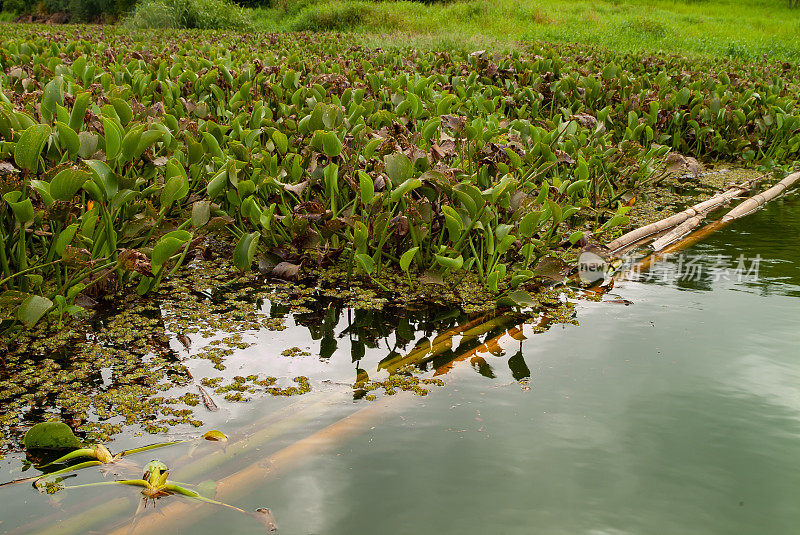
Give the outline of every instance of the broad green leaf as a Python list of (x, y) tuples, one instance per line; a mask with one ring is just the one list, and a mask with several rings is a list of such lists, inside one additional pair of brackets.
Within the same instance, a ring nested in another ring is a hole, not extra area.
[(80, 139), (75, 131), (66, 124), (62, 122), (57, 122), (56, 126), (60, 143), (68, 152), (71, 157), (79, 154), (81, 145)]
[(403, 195), (423, 185), (420, 179), (408, 179), (399, 186), (391, 192), (390, 197), (393, 202), (398, 202)]
[(275, 130), (272, 135), (272, 139), (279, 151), (283, 156), (288, 150), (288, 137), (283, 133), (277, 130)]
[(37, 295), (30, 295), (23, 301), (17, 310), (17, 316), (19, 320), (23, 322), (26, 326), (30, 327), (36, 324), (53, 306), (53, 302), (49, 299), (45, 297)]
[(23, 439), (23, 443), (26, 450), (39, 449), (55, 450), (78, 449), (84, 447), (73, 432), (71, 428), (62, 422), (51, 421), (45, 422), (37, 423), (27, 431)]
[(75, 195), (84, 183), (90, 179), (90, 175), (83, 171), (72, 169), (65, 169), (56, 175), (50, 182), (50, 194), (55, 200), (64, 201), (71, 201)]
[(58, 235), (54, 245), (56, 254), (62, 256), (67, 246), (71, 243), (75, 236), (79, 227), (78, 223), (74, 223), (63, 229)]
[(127, 125), (131, 120), (133, 116), (133, 113), (128, 103), (121, 99), (117, 98), (111, 98), (110, 101), (116, 112), (123, 126)]
[(83, 131), (78, 134), (80, 145), (78, 154), (81, 158), (86, 159), (91, 158), (96, 153), (99, 142), (99, 136), (93, 132)]
[(374, 183), (371, 177), (364, 172), (359, 170), (359, 179), (361, 201), (365, 205), (369, 205), (374, 197)]
[(211, 201), (206, 200), (204, 201), (196, 201), (193, 205), (191, 218), (193, 227), (196, 229), (202, 227), (207, 224), (210, 218)]
[(46, 182), (39, 180), (30, 180), (30, 186), (35, 189), (46, 206), (50, 207), (55, 201), (50, 194), (50, 184)]
[(374, 138), (368, 142), (363, 151), (362, 154), (366, 160), (371, 159), (375, 151), (379, 145), (383, 142), (383, 138)]
[(4, 198), (11, 208), (17, 221), (22, 225), (32, 222), (34, 218), (34, 211), (31, 199), (25, 199), (21, 201), (13, 201), (9, 199), (18, 199), (20, 195), (10, 195), (13, 193), (22, 193), (17, 191), (13, 191), (6, 194)]
[(426, 122), (422, 128), (421, 132), (422, 136), (425, 141), (430, 142), (433, 137), (438, 129), (441, 123), (441, 117), (433, 117)]
[(329, 157), (335, 157), (340, 155), (343, 149), (342, 143), (334, 132), (326, 132), (322, 134), (322, 140), (324, 153)]
[(434, 256), (437, 263), (443, 267), (450, 270), (456, 270), (460, 269), (463, 265), (463, 258), (460, 254), (458, 257), (454, 258), (443, 256), (444, 255), (435, 254)]
[(526, 238), (531, 238), (538, 227), (543, 212), (539, 211), (533, 211), (527, 213), (521, 220), (519, 226), (519, 234)]
[(104, 116), (102, 119), (104, 129), (106, 150), (105, 151), (107, 160), (110, 161), (114, 160), (119, 156), (122, 143), (122, 133), (120, 129), (114, 121)]
[(254, 232), (249, 234), (245, 234), (240, 238), (235, 247), (233, 255), (234, 257), (234, 263), (238, 269), (245, 271), (250, 269), (259, 243), (260, 236), (260, 232)]
[(71, 129), (80, 133), (81, 127), (84, 123), (86, 111), (91, 103), (91, 92), (83, 92), (76, 96), (75, 101), (70, 116), (69, 125)]
[(410, 159), (405, 154), (399, 153), (393, 153), (384, 158), (386, 168), (386, 172), (392, 183), (396, 186), (402, 183), (411, 177), (413, 170), (413, 165)]
[(140, 137), (137, 145), (132, 155), (132, 161), (139, 159), (146, 150), (165, 135), (164, 132), (158, 129), (152, 129), (144, 132)]
[(187, 233), (186, 239), (181, 239), (181, 237), (175, 236), (170, 234), (163, 236), (155, 245), (151, 254), (151, 264), (154, 271), (159, 267), (167, 262), (173, 255), (177, 253), (184, 244), (188, 242), (191, 237), (192, 236)]
[(133, 128), (125, 134), (123, 139), (122, 139), (120, 159), (123, 164), (125, 163), (132, 162), (136, 157), (137, 148), (142, 137), (144, 126), (138, 126)]
[(537, 302), (528, 292), (518, 289), (508, 295), (497, 300), (497, 304), (500, 306), (523, 307), (530, 307), (535, 306)]
[(162, 209), (167, 208), (173, 204), (176, 201), (183, 199), (189, 193), (189, 183), (185, 176), (179, 175), (178, 176), (174, 176), (167, 181), (162, 191), (160, 198)]
[(57, 76), (45, 85), (43, 92), (41, 104), (41, 113), (43, 118), (48, 122), (52, 121), (56, 113), (57, 105), (63, 105), (63, 79), (61, 76)]
[(355, 255), (355, 259), (358, 264), (361, 268), (366, 274), (371, 275), (375, 268), (375, 264), (373, 258), (366, 254), (360, 253)]
[(212, 199), (218, 196), (224, 189), (228, 182), (227, 178), (228, 178), (227, 168), (223, 168), (208, 182), (206, 190), (208, 194)]
[(49, 125), (45, 124), (36, 124), (26, 129), (20, 137), (15, 147), (14, 156), (15, 161), (18, 166), (24, 169), (32, 172), (36, 172), (38, 168), (39, 160), (40, 155), (51, 133), (51, 129)]
[(402, 254), (398, 263), (403, 271), (408, 272), (411, 264), (413, 260), (419, 249), (419, 247), (413, 247)]

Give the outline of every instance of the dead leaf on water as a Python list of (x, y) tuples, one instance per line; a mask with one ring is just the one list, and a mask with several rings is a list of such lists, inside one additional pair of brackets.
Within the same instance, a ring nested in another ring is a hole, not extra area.
[(428, 284), (445, 285), (443, 278), (437, 273), (430, 271), (425, 271), (418, 279), (420, 283), (424, 284)]
[(272, 271), (272, 275), (278, 278), (291, 281), (299, 279), (302, 264), (295, 264), (283, 261), (275, 266)]

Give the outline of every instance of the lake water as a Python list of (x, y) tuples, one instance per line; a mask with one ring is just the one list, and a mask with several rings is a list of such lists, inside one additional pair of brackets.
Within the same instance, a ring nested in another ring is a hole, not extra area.
[[(308, 375), (313, 392), (298, 398), (259, 398), (245, 404), (224, 404), (207, 422), (232, 437), (224, 451), (217, 444), (184, 444), (135, 456), (138, 461), (157, 456), (174, 468), (173, 479), (190, 483), (215, 480), (220, 499), (247, 509), (270, 507), (283, 534), (421, 533), (498, 534), (795, 534), (800, 522), (800, 195), (779, 200), (657, 266), (647, 279), (620, 281), (601, 302), (577, 302), (578, 325), (556, 325), (537, 335), (531, 324), (514, 329), (513, 323), (457, 335), (448, 351), (428, 363), (427, 378), (438, 372), (445, 386), (431, 386), (427, 397), (403, 393), (375, 401), (355, 400), (348, 386), (359, 373), (381, 378), (381, 360), (405, 354), (423, 339), (435, 339), (439, 312), (399, 318), (327, 307), (323, 313), (297, 319), (286, 331), (257, 333), (259, 343), (228, 357), (232, 373), (268, 372), (280, 376)], [(0, 488), (0, 533), (124, 533), (140, 500), (135, 487), (101, 486), (41, 495), (28, 485)], [(185, 499), (173, 495), (142, 511), (135, 532), (208, 534), (265, 532), (253, 518), (211, 505), (188, 506)], [(275, 346), (308, 349), (309, 355), (275, 361), (264, 358), (265, 349)], [(64, 482), (70, 484), (104, 481), (95, 469)], [(120, 447), (153, 441), (147, 436), (122, 438), (112, 445)], [(449, 368), (442, 366), (465, 350), (473, 350)], [(10, 470), (19, 465), (19, 455), (2, 461)], [(468, 320), (455, 316), (445, 321), (446, 329)]]

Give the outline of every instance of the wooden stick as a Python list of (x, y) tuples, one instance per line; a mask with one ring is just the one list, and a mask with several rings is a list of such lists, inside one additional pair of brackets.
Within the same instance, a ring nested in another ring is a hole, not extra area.
[(607, 244), (607, 247), (613, 254), (657, 233), (663, 232), (683, 223), (689, 219), (698, 215), (703, 214), (725, 204), (748, 190), (748, 185), (742, 184), (730, 188), (726, 191), (674, 215), (639, 228), (629, 232)]
[(694, 230), (705, 218), (706, 214), (702, 213), (690, 218), (685, 221), (667, 233), (655, 240), (651, 245), (652, 249), (656, 252), (662, 250), (670, 244), (685, 236)]
[(732, 210), (722, 218), (722, 222), (726, 223), (742, 217), (751, 213), (779, 195), (800, 180), (800, 171), (789, 175), (772, 187), (767, 190), (748, 199)]
[[(750, 198), (741, 203), (718, 220), (666, 247), (659, 252), (659, 249), (626, 271), (619, 277), (613, 278), (625, 278), (629, 273), (646, 270), (655, 262), (667, 255), (695, 244), (733, 221), (751, 213), (778, 196), (800, 180), (800, 171), (789, 175), (774, 186), (765, 191)], [(657, 245), (658, 239), (653, 245)], [(662, 239), (667, 238), (666, 234)]]

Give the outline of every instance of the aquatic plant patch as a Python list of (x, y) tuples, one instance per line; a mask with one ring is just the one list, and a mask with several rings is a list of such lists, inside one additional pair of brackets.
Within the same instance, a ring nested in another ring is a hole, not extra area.
[(683, 58), (598, 54), (575, 47), (541, 48), (508, 54), (368, 50), (329, 35), (249, 35), (167, 32), (123, 35), (112, 28), (76, 27), (64, 30), (19, 26), (1, 29), (0, 129), (4, 179), (0, 212), (3, 330), (33, 324), (46, 316), (58, 319), (78, 312), (74, 298), (112, 296), (119, 288), (134, 287), (143, 295), (155, 289), (216, 233), (234, 240), (230, 256), (241, 270), (273, 262), (273, 275), (294, 281), (315, 267), (343, 264), (351, 277), (363, 277), (381, 287), (380, 274), (389, 266), (413, 276), (469, 272), (500, 297), (514, 294), (532, 278), (537, 264), (556, 247), (576, 244), (590, 232), (597, 238), (628, 222), (622, 197), (657, 175), (669, 150), (776, 165), (793, 160), (800, 146), (800, 120), (794, 112), (797, 93), (791, 66), (759, 65), (735, 73), (727, 62), (694, 63)]

